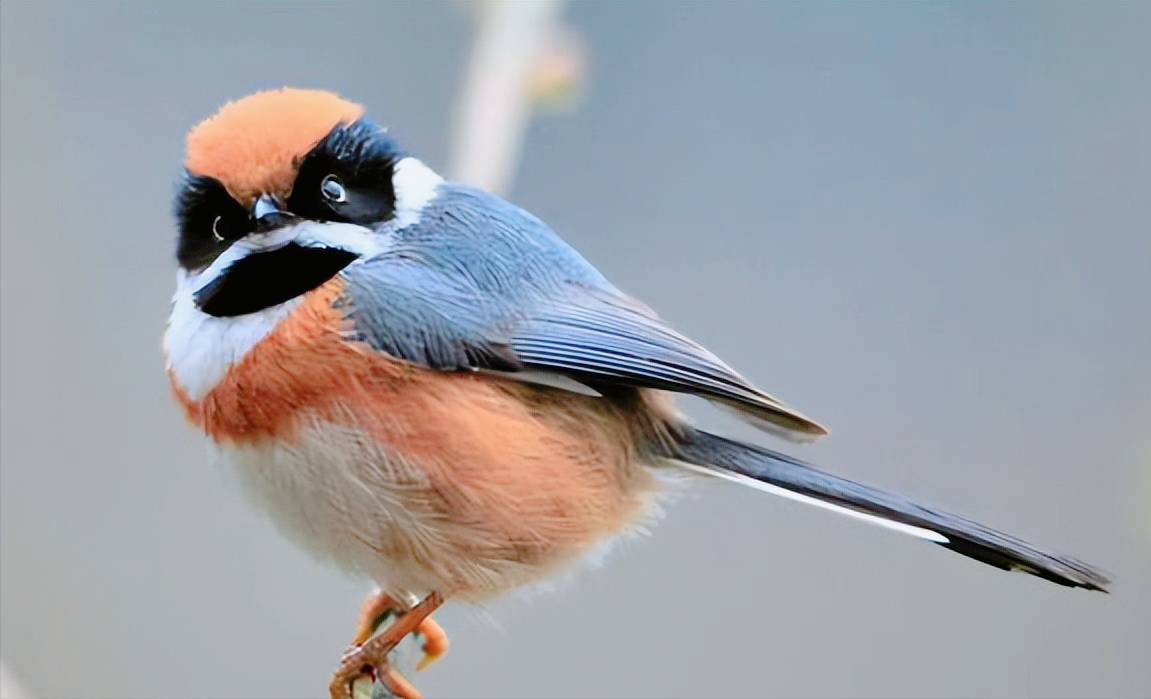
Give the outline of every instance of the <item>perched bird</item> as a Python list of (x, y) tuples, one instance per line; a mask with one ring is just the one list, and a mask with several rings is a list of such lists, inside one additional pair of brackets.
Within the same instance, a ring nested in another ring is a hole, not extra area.
[[(400, 697), (417, 697), (417, 691), (388, 664), (388, 652), (413, 631), (424, 636), (425, 663), (444, 653), (448, 638), (429, 615), (445, 599), (480, 601), (553, 574), (644, 518), (661, 492), (662, 474), (689, 472), (723, 478), (853, 515), (916, 536), (1001, 569), (1020, 570), (1062, 585), (1102, 591), (1107, 577), (1072, 558), (1050, 553), (981, 525), (827, 473), (787, 455), (698, 430), (674, 409), (675, 393), (697, 395), (732, 410), (773, 434), (804, 441), (827, 433), (824, 427), (751, 383), (706, 349), (668, 326), (647, 307), (617, 289), (537, 217), (493, 195), (443, 178), (409, 155), (356, 104), (324, 91), (284, 89), (255, 94), (228, 104), (191, 130), (176, 204), (178, 281), (165, 338), (169, 383), (188, 420), (212, 440), (250, 494), (288, 536), (318, 556), (374, 579), (380, 590), (366, 600), (354, 640), (330, 685), (332, 697), (347, 697), (357, 676), (372, 673)], [(373, 638), (379, 624), (391, 616), (393, 622)]]

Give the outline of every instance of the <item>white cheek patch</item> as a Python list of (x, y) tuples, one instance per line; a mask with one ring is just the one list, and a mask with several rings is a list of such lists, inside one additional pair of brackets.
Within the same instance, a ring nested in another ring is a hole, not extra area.
[(294, 242), (305, 247), (323, 247), (338, 248), (359, 255), (361, 259), (370, 259), (387, 251), (391, 246), (393, 238), (390, 233), (378, 232), (360, 225), (345, 223), (331, 223), (308, 221), (280, 230), (289, 234), (289, 242)]
[(444, 181), (442, 177), (416, 158), (408, 157), (402, 159), (394, 166), (393, 179), (395, 202), (394, 222), (397, 228), (402, 228), (417, 222), (423, 209), (436, 195), (438, 186)]
[(299, 303), (299, 298), (250, 314), (228, 318), (216, 317), (204, 313), (197, 308), (193, 300), (194, 288), (203, 285), (180, 269), (172, 310), (164, 340), (168, 367), (176, 380), (192, 400), (202, 399), (223, 379), (229, 369), (275, 328), (277, 324), (287, 318)]

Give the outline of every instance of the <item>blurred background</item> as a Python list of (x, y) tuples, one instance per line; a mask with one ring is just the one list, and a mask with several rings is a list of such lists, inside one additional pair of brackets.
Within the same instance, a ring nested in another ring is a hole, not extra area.
[[(417, 678), (428, 697), (1145, 696), (1151, 692), (1151, 50), (1151, 3), (875, 4), (556, 4), (519, 24), (492, 25), (500, 7), (445, 3), (4, 3), (0, 4), (0, 646), (6, 672), (32, 697), (322, 697), (368, 584), (319, 565), (286, 542), (247, 504), (170, 402), (159, 345), (174, 282), (172, 198), (187, 129), (231, 98), (282, 85), (328, 88), (360, 103), (431, 167), (489, 182), (548, 222), (608, 276), (766, 388), (832, 427), (833, 437), (795, 452), (842, 474), (903, 492), (1104, 567), (1117, 579), (1112, 596), (1076, 591), (988, 568), (915, 540), (724, 483), (693, 488), (649, 538), (623, 545), (600, 571), (577, 574), (556, 594), (440, 613), (455, 642), (449, 657)], [(703, 423), (732, 436), (755, 437), (751, 429), (688, 405)], [(520, 93), (529, 77), (541, 110)]]

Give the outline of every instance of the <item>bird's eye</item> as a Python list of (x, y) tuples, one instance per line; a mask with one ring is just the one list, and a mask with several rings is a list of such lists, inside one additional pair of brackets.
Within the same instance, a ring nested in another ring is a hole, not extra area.
[(325, 198), (334, 203), (343, 203), (348, 201), (346, 188), (340, 180), (333, 175), (327, 175), (321, 182), (320, 188), (321, 192)]
[(212, 236), (217, 243), (238, 240), (251, 232), (252, 228), (246, 216), (240, 221), (235, 216), (229, 215), (217, 215), (213, 220), (211, 228)]

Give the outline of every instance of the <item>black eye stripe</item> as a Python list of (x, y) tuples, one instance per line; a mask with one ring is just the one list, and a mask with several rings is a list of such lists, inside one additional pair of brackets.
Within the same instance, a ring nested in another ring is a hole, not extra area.
[(302, 161), (286, 207), (292, 214), (311, 220), (355, 223), (363, 225), (377, 224), (390, 219), (394, 213), (395, 197), (392, 180), (395, 165), (404, 155), (385, 131), (369, 120), (362, 119), (354, 123), (338, 126), (315, 146)]
[(177, 259), (182, 268), (193, 269), (207, 266), (234, 242), (254, 230), (254, 224), (245, 208), (233, 199), (222, 184), (213, 178), (185, 173), (174, 207), (179, 230)]
[[(395, 195), (392, 179), (395, 165), (405, 155), (385, 131), (366, 118), (350, 124), (339, 125), (300, 159), (296, 178), (285, 208), (298, 217), (315, 221), (353, 223), (368, 226), (388, 221), (394, 215)], [(213, 178), (184, 173), (174, 207), (179, 229), (177, 259), (182, 268), (193, 270), (208, 266), (235, 241), (256, 230), (254, 222), (246, 209), (232, 198), (221, 182)], [(322, 183), (327, 176), (336, 177), (343, 191), (325, 194)]]

